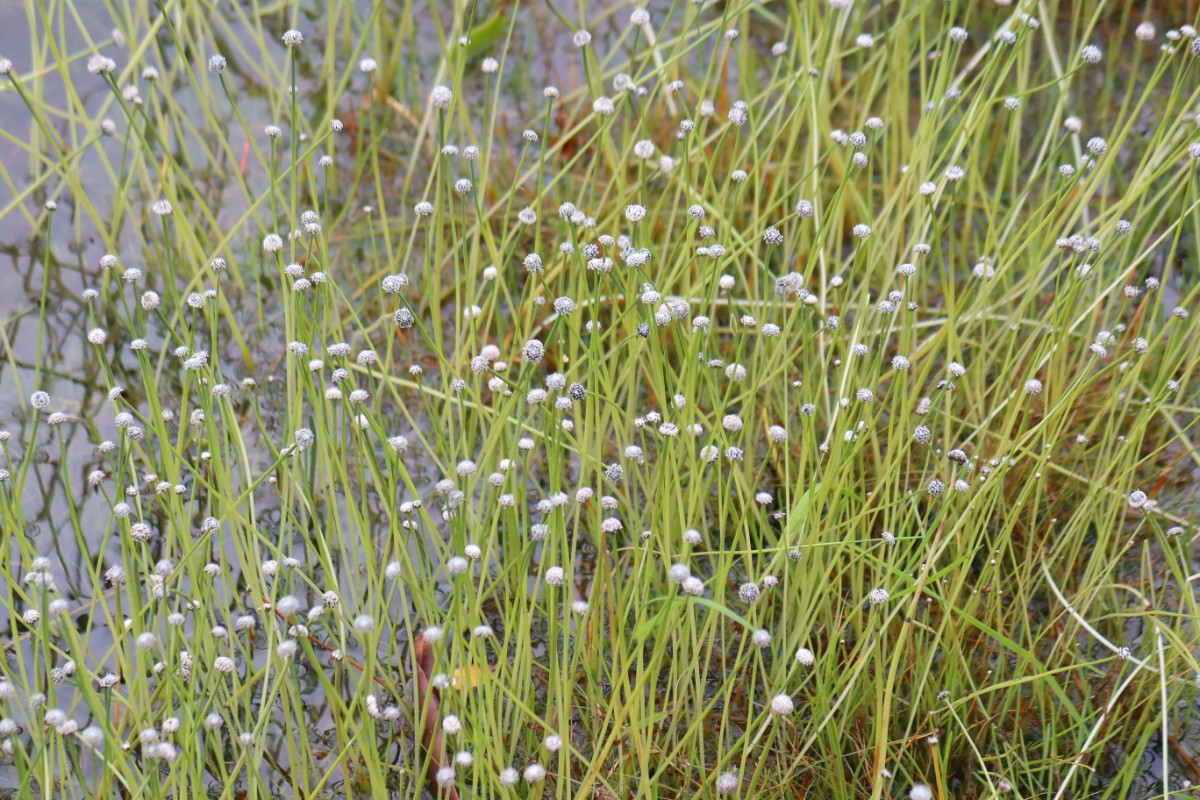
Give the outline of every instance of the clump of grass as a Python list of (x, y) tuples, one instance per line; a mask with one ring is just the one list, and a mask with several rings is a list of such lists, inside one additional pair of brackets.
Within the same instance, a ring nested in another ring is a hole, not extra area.
[(1197, 40), (1195, 29), (1118, 3), (1048, 5), (798, 2), (624, 6), (351, 4), (264, 11), (135, 2), (106, 35), (71, 2), (28, 4), (28, 51), (0, 65), (7, 158), (1, 221), (24, 238), (5, 280), (3, 401), (13, 420), (0, 439), (3, 658), (0, 663), (0, 781), (16, 795), (418, 796), (1073, 797), (1165, 796), (1198, 779), (1194, 565), (1197, 390)]

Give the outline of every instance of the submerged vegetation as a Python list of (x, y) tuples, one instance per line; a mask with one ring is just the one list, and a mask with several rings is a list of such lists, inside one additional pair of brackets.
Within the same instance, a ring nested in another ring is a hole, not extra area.
[(1136, 3), (794, 0), (651, 3), (169, 0), (24, 0), (27, 30), (0, 34), (0, 232), (4, 236), (0, 337), (0, 790), (17, 797), (405, 797), (1114, 798), (1171, 796), (1200, 780), (1197, 475), (1200, 39), (1188, 20)]

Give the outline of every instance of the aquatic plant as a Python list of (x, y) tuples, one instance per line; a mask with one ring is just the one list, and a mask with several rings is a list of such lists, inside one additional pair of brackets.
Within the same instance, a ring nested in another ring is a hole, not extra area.
[(847, 0), (637, 4), (347, 2), (258, 5), (134, 1), (120, 6), (27, 0), (28, 40), (0, 61), (6, 251), (0, 449), (0, 788), (19, 796), (211, 796), (670, 797), (1163, 797), (1197, 780), (1196, 426), (1199, 40), (1190, 22), (1125, 3), (852, 3)]

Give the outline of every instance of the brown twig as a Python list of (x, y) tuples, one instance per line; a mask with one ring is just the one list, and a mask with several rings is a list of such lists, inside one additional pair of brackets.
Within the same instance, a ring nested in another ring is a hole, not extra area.
[[(421, 738), (421, 751), (428, 756), (427, 780), (430, 790), (435, 796), (444, 797), (448, 800), (460, 800), (456, 788), (452, 786), (443, 788), (437, 785), (436, 774), (446, 763), (446, 758), (442, 733), (438, 724), (440, 703), (438, 690), (432, 686), (432, 676), (434, 668), (434, 653), (428, 642), (422, 637), (417, 637), (413, 647), (417, 663), (417, 673), (416, 677), (418, 701), (417, 707), (423, 709), (423, 728)], [(304, 637), (315, 646), (331, 653), (336, 649), (309, 633)], [(345, 661), (365, 673), (365, 666), (353, 658), (342, 656)], [(373, 680), (382, 687), (388, 687), (378, 676), (372, 676)], [(277, 617), (286, 623), (286, 617), (276, 609), (272, 609)], [(270, 602), (263, 598), (264, 603)]]
[[(439, 695), (431, 680), (434, 667), (434, 652), (424, 637), (418, 636), (414, 644), (417, 667), (418, 704), (424, 711), (424, 722), (422, 734), (422, 749), (428, 758), (427, 779), (430, 790), (436, 797), (440, 794), (435, 775), (445, 763), (445, 756), (442, 731), (438, 725), (439, 707)], [(458, 800), (458, 795), (454, 786), (445, 788), (445, 797), (449, 800)]]
[[(305, 638), (315, 646), (320, 648), (330, 653), (335, 653), (337, 649), (322, 641), (311, 634), (306, 634)], [(365, 673), (365, 666), (353, 658), (346, 656), (340, 658)], [(384, 688), (388, 688), (387, 684), (377, 676), (372, 676), (373, 681)], [(285, 616), (276, 609), (272, 608), (277, 617), (282, 621), (286, 623), (288, 622)], [(270, 601), (263, 597), (263, 603), (269, 603)]]

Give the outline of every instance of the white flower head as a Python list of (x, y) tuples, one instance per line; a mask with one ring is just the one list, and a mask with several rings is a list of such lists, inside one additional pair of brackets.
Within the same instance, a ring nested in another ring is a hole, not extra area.
[(430, 101), (434, 108), (441, 110), (448, 109), (453, 99), (453, 94), (450, 88), (443, 85), (439, 85), (434, 87), (430, 95)]

